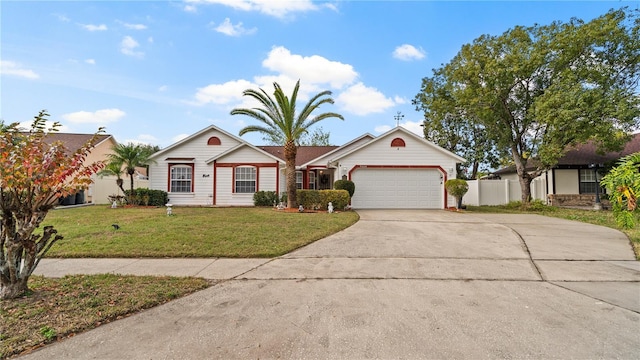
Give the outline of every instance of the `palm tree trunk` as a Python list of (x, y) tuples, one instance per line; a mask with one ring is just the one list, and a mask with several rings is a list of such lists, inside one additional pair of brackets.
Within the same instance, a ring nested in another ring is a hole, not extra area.
[(297, 208), (296, 189), (296, 178), (295, 167), (297, 151), (297, 148), (294, 140), (288, 140), (284, 147), (284, 151), (286, 164), (286, 177), (287, 199), (287, 208)]
[(130, 205), (134, 205), (134, 198), (135, 200), (134, 191), (134, 172), (129, 172), (130, 182), (130, 189), (129, 198), (128, 200)]
[(118, 187), (119, 187), (123, 194), (125, 194), (126, 193), (123, 187), (123, 180), (120, 178), (119, 177), (116, 181)]

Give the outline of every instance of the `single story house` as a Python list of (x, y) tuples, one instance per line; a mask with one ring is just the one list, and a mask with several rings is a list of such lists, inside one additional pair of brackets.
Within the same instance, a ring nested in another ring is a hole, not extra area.
[[(298, 148), (296, 167), (297, 185), (299, 189), (331, 189), (336, 180), (345, 178), (354, 181), (356, 188), (351, 204), (353, 208), (408, 208), (443, 209), (454, 201), (445, 191), (444, 182), (455, 175), (456, 164), (466, 160), (401, 127), (397, 127), (377, 137), (370, 134), (363, 135), (341, 146), (302, 146)], [(253, 206), (253, 194), (258, 191), (274, 191), (279, 194), (286, 193), (285, 159), (282, 146), (257, 146), (212, 125), (153, 154), (149, 170), (150, 188), (168, 191), (171, 204), (191, 206)]]
[[(640, 152), (640, 133), (634, 134), (621, 151), (604, 153), (599, 153), (594, 143), (590, 142), (569, 148), (567, 152), (560, 158), (557, 165), (546, 171), (533, 181), (544, 185), (538, 187), (537, 195), (533, 194), (535, 198), (546, 200), (552, 205), (579, 205), (586, 206), (593, 205), (597, 188), (604, 171), (612, 166), (622, 157), (633, 153)], [(518, 177), (514, 165), (499, 170), (493, 173), (491, 177), (499, 179), (518, 181)], [(604, 193), (605, 189), (600, 188), (599, 192)], [(532, 165), (529, 169), (534, 170)]]

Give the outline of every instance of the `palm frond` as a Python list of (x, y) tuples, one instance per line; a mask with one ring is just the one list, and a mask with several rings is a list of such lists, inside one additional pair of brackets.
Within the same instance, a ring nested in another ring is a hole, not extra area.
[(255, 125), (250, 125), (241, 129), (239, 133), (240, 136), (252, 132), (259, 132), (264, 134), (271, 135), (275, 134), (279, 132), (279, 129), (272, 127), (267, 127)]

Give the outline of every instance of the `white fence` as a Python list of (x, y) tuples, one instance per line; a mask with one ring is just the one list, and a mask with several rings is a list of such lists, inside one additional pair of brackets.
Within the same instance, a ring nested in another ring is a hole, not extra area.
[[(468, 180), (469, 189), (463, 198), (463, 204), (475, 206), (488, 205), (502, 205), (514, 201), (521, 201), (521, 187), (518, 180)], [(538, 199), (547, 202), (546, 192), (547, 188), (545, 179), (542, 177), (538, 177), (531, 182), (531, 194), (533, 199)]]

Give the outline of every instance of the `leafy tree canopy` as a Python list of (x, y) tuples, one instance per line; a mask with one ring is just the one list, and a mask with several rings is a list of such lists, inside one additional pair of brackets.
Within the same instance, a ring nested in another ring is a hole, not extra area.
[[(603, 150), (619, 149), (628, 139), (628, 133), (639, 125), (640, 117), (640, 98), (638, 91), (640, 76), (640, 28), (639, 11), (623, 8), (611, 11), (589, 22), (573, 19), (567, 23), (555, 22), (549, 25), (528, 27), (518, 26), (498, 36), (484, 35), (465, 45), (450, 62), (433, 71), (433, 76), (424, 78), (421, 91), (413, 102), (425, 111), (427, 129), (432, 130), (455, 145), (457, 133), (448, 129), (454, 128), (473, 143), (462, 145), (474, 152), (485, 152), (488, 145), (498, 156), (509, 153), (516, 167), (522, 189), (522, 201), (529, 202), (531, 180), (547, 169), (555, 165), (568, 146), (592, 140)], [(526, 168), (528, 159), (535, 159), (536, 168), (532, 170)], [(492, 162), (481, 154), (467, 158)]]

